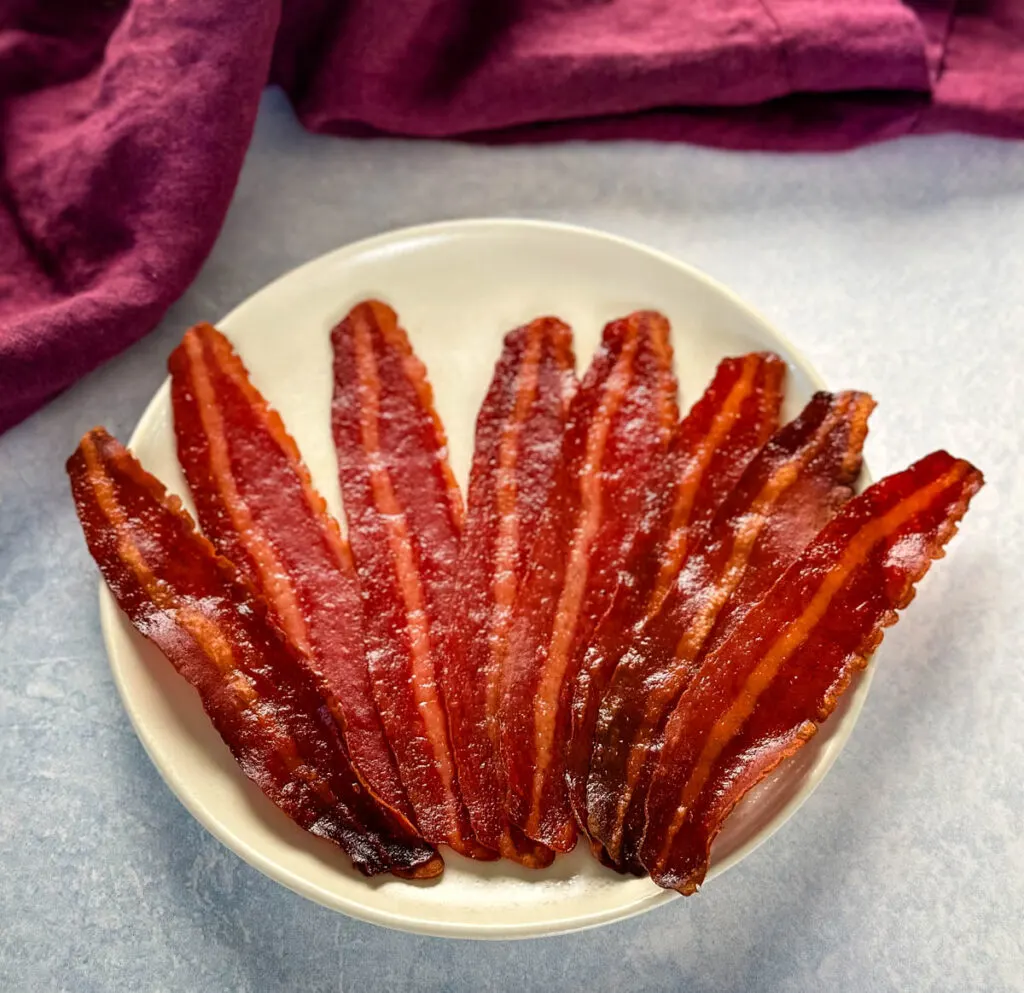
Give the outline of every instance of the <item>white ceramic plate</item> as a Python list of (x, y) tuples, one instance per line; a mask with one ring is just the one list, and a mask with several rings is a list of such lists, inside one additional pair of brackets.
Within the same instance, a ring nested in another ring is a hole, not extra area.
[[(785, 415), (793, 416), (822, 382), (790, 344), (727, 290), (688, 266), (653, 250), (601, 233), (554, 224), (511, 220), (485, 220), (446, 223), (398, 231), (339, 249), (296, 269), (261, 290), (218, 323), (236, 345), (256, 384), (281, 413), (334, 513), (341, 509), (328, 414), (331, 386), (329, 330), (356, 301), (373, 295), (395, 306), (430, 374), (456, 472), (465, 484), (471, 457), (474, 423), (505, 331), (542, 313), (556, 313), (574, 326), (579, 367), (585, 368), (605, 322), (639, 308), (658, 308), (671, 319), (683, 408), (699, 396), (722, 356), (756, 350), (777, 350), (790, 364)], [(135, 632), (102, 585), (99, 610), (113, 674), (138, 736), (171, 789), (206, 828), (247, 862), (285, 886), (330, 908), (377, 924), (422, 933), (454, 937), (513, 938), (556, 933), (600, 925), (651, 909), (675, 897), (646, 880), (621, 877), (592, 861), (583, 844), (546, 871), (532, 872), (508, 863), (473, 863), (445, 850), (447, 868), (439, 882), (412, 883), (384, 877), (369, 881), (351, 869), (340, 850), (299, 830), (243, 776), (203, 713), (197, 696), (153, 647)], [(870, 684), (870, 668), (811, 744), (742, 802), (715, 844), (709, 881), (743, 858), (790, 817), (826, 774), (851, 731)], [(129, 443), (144, 465), (190, 502), (175, 454), (168, 384), (154, 396)]]

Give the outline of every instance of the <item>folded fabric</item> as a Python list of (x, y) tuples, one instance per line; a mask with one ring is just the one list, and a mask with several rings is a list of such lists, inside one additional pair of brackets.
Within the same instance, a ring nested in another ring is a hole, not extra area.
[(85, 5), (71, 0), (14, 0), (0, 16), (0, 432), (16, 423), (70, 383), (150, 330), (193, 278), (222, 224), (252, 129), (261, 89), (269, 81), (286, 89), (304, 126), (316, 132), (354, 135), (383, 133), (496, 141), (556, 140), (569, 137), (685, 140), (732, 148), (837, 150), (910, 132), (959, 131), (1024, 138), (1024, 5), (1018, 0), (692, 0), (681, 4), (657, 0), (288, 0), (160, 0)]

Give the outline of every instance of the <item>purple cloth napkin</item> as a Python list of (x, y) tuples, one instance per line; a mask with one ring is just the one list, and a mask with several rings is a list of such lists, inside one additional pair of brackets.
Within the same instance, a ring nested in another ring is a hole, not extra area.
[(911, 132), (959, 130), (1011, 138), (1024, 138), (1024, 2), (1018, 0), (489, 0), (288, 0), (208, 0), (139, 0), (87, 5), (77, 0), (7, 0), (0, 19), (0, 432), (16, 423), (72, 382), (149, 331), (192, 279), (216, 238), (238, 176), (263, 86), (269, 81), (285, 88), (306, 128), (325, 133), (455, 136), (491, 141), (632, 137), (692, 141), (733, 148), (838, 150)]

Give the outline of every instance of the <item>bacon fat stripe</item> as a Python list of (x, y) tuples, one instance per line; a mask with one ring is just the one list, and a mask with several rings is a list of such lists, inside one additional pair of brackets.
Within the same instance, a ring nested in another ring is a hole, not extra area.
[(580, 647), (610, 602), (625, 554), (638, 523), (651, 470), (665, 450), (678, 416), (668, 320), (653, 312), (639, 312), (605, 327), (602, 343), (571, 405), (558, 479), (552, 491), (532, 547), (530, 568), (516, 603), (508, 652), (502, 669), (499, 729), (501, 755), (508, 786), (510, 818), (527, 836), (560, 852), (572, 849), (576, 839), (575, 823), (569, 806), (564, 775), (564, 750), (569, 728), (570, 694)]
[(607, 611), (588, 643), (581, 646), (583, 654), (572, 688), (571, 727), (566, 760), (566, 775), (569, 798), (578, 826), (587, 830), (586, 788), (594, 728), (599, 707), (615, 665), (628, 646), (634, 631), (656, 612), (686, 557), (687, 550), (700, 541), (716, 509), (738, 480), (748, 462), (777, 428), (786, 363), (770, 352), (723, 359), (705, 393), (676, 428), (666, 456), (656, 468), (649, 487), (648, 502), (622, 572), (629, 581), (620, 580), (612, 608)]
[(638, 850), (644, 826), (644, 800), (667, 716), (691, 677), (720, 618), (759, 597), (852, 493), (850, 487), (859, 473), (867, 420), (874, 403), (865, 393), (817, 394), (797, 419), (779, 431), (754, 458), (712, 522), (703, 543), (689, 557), (657, 614), (650, 619), (616, 667), (599, 711), (588, 788), (588, 824), (592, 836), (604, 843), (609, 859), (624, 870), (642, 872)]
[(442, 661), (450, 656), (453, 633), (450, 603), (455, 587), (463, 512), (459, 493), (448, 462), (446, 441), (423, 365), (414, 353), (393, 309), (376, 300), (358, 304), (333, 331), (334, 385), (332, 424), (348, 531), (364, 601), (364, 631), (374, 695), (419, 829), (428, 842), (445, 843), (463, 854), (482, 859), (498, 857), (475, 840), (457, 782), (441, 680)]
[(553, 851), (524, 837), (507, 819), (505, 779), (498, 752), (499, 677), (506, 650), (516, 596), (528, 562), (529, 548), (556, 477), (569, 404), (575, 388), (574, 360), (570, 328), (556, 318), (540, 318), (509, 333), (477, 421), (474, 452), (468, 493), (466, 523), (460, 553), (457, 594), (453, 602), (457, 637), (442, 676), (460, 785), (477, 839), (507, 857), (534, 868), (551, 864)]
[(276, 622), (323, 677), (350, 756), (363, 781), (376, 798), (411, 823), (413, 816), (374, 701), (366, 660), (359, 586), (348, 545), (312, 482), (295, 443), (277, 414), (253, 385), (244, 366), (226, 338), (208, 323), (190, 329), (169, 360), (178, 456), (196, 505), (199, 524), (220, 553), (236, 564), (268, 602)]
[(782, 761), (797, 752), (831, 713), (856, 672), (862, 669), (901, 609), (913, 599), (915, 587), (951, 537), (984, 478), (972, 465), (940, 451), (885, 479), (846, 504), (761, 601), (741, 619), (727, 639), (706, 659), (673, 711), (647, 801), (647, 825), (641, 853), (644, 864), (658, 884), (692, 894), (706, 875), (712, 841), (735, 804)]
[(87, 544), (117, 602), (137, 629), (163, 652), (178, 672), (196, 689), (208, 715), (243, 770), (277, 806), (303, 828), (344, 848), (358, 870), (368, 875), (389, 871), (406, 877), (435, 877), (444, 867), (439, 855), (360, 788), (335, 722), (327, 710), (318, 677), (269, 616), (267, 605), (228, 560), (218, 556), (181, 506), (115, 439), (99, 428), (87, 433), (67, 465), (73, 494)]

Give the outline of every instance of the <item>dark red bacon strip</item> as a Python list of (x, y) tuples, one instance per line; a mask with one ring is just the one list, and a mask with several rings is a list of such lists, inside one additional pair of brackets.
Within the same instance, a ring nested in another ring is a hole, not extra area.
[(638, 852), (644, 824), (644, 800), (660, 744), (664, 723), (699, 662), (717, 623), (728, 624), (728, 616), (759, 598), (852, 492), (850, 487), (859, 473), (867, 419), (874, 402), (864, 393), (835, 394), (818, 393), (797, 419), (776, 434), (748, 466), (738, 484), (716, 514), (703, 543), (688, 558), (670, 593), (617, 665), (599, 711), (588, 788), (588, 823), (592, 836), (601, 841), (611, 861), (627, 871), (642, 872)]
[(507, 857), (534, 868), (550, 864), (555, 855), (550, 849), (529, 840), (510, 824), (506, 810), (506, 784), (498, 753), (499, 676), (507, 647), (516, 596), (528, 563), (530, 545), (556, 477), (569, 405), (575, 386), (571, 330), (556, 318), (540, 318), (509, 333), (476, 424), (475, 447), (467, 500), (467, 521), (460, 552), (457, 595), (454, 602), (457, 637), (442, 676), (460, 785), (477, 839)]
[(752, 353), (741, 357), (722, 360), (706, 393), (676, 428), (668, 457), (659, 471), (649, 526), (639, 531), (630, 562), (640, 590), (649, 591), (645, 606), (655, 613), (671, 588), (689, 551), (705, 537), (715, 512), (736, 485), (749, 462), (778, 428), (786, 366), (782, 359), (772, 353)]
[(270, 619), (266, 604), (228, 561), (217, 555), (176, 499), (103, 429), (88, 432), (67, 464), (73, 495), (88, 545), (115, 598), (137, 629), (155, 644), (198, 693), (209, 716), (243, 770), (277, 806), (303, 828), (344, 848), (358, 870), (368, 875), (389, 871), (403, 876), (425, 878), (438, 875), (444, 865), (437, 853), (375, 802), (358, 783), (335, 722), (324, 702), (318, 677)]
[(366, 660), (359, 586), (348, 545), (313, 484), (296, 446), (279, 417), (252, 384), (244, 366), (226, 338), (207, 323), (190, 329), (169, 360), (178, 455), (196, 505), (199, 524), (220, 553), (236, 564), (268, 602), (275, 620), (302, 654), (310, 658), (331, 691), (332, 711), (337, 715), (348, 752), (368, 788), (381, 801), (410, 821), (413, 817), (374, 702)]
[(665, 457), (655, 470), (649, 487), (648, 502), (624, 567), (613, 605), (605, 614), (589, 643), (581, 646), (583, 654), (572, 689), (571, 728), (565, 764), (570, 803), (579, 826), (587, 828), (586, 789), (594, 727), (599, 706), (615, 665), (632, 639), (633, 631), (655, 614), (687, 555), (687, 549), (700, 542), (717, 507), (739, 479), (746, 465), (777, 428), (786, 365), (777, 355), (764, 353), (724, 359), (703, 396), (677, 426)]
[(812, 737), (881, 640), (884, 631), (913, 597), (916, 585), (952, 535), (984, 478), (972, 465), (937, 451), (901, 473), (888, 477), (849, 502), (704, 663), (673, 711), (647, 802), (647, 825), (641, 860), (658, 884), (692, 894), (707, 872), (711, 844), (730, 811), (753, 786)]
[(639, 520), (652, 470), (663, 455), (678, 416), (668, 321), (654, 312), (639, 312), (605, 327), (602, 343), (572, 403), (563, 448), (560, 479), (553, 488), (531, 552), (531, 565), (516, 603), (511, 638), (501, 678), (500, 745), (508, 788), (510, 819), (529, 837), (559, 851), (571, 850), (577, 834), (566, 791), (564, 753), (568, 733), (571, 690), (580, 647), (609, 605)]
[(481, 846), (474, 837), (459, 790), (440, 678), (443, 660), (451, 656), (451, 598), (454, 592), (463, 512), (459, 492), (447, 460), (446, 441), (423, 365), (414, 354), (394, 311), (378, 301), (359, 303), (333, 331), (335, 388), (332, 404), (332, 425), (349, 536), (364, 599), (364, 629), (375, 699), (421, 834), (430, 842), (448, 844), (465, 856), (496, 859), (497, 854)]

